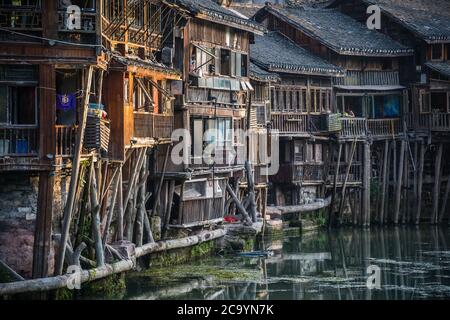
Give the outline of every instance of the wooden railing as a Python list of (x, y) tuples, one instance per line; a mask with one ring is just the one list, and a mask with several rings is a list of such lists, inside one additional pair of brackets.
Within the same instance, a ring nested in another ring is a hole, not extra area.
[[(362, 167), (361, 163), (353, 163), (351, 166), (349, 174), (347, 181), (349, 183), (357, 183), (362, 182)], [(344, 163), (340, 163), (339, 168), (338, 176), (337, 179), (337, 183), (340, 184), (344, 183), (347, 173), (348, 168), (348, 164)], [(337, 164), (332, 164), (330, 167), (330, 175), (328, 180), (328, 184), (329, 183), (333, 184), (336, 171)]]
[(292, 167), (292, 172), (293, 178), (292, 178), (294, 182), (313, 183), (317, 182), (318, 183), (323, 182), (324, 178), (324, 167), (323, 163), (305, 163), (301, 164), (294, 164)]
[(370, 135), (377, 137), (390, 137), (395, 136), (400, 134), (402, 130), (401, 120), (398, 118), (394, 118), (390, 119), (368, 119), (368, 130)]
[(0, 157), (5, 156), (35, 156), (38, 154), (39, 138), (39, 130), (37, 126), (0, 126)]
[(342, 123), (342, 127), (341, 136), (344, 137), (362, 137), (367, 135), (367, 120), (364, 118), (343, 118), (341, 119)]
[(174, 118), (170, 115), (165, 115), (157, 114), (142, 112), (134, 112), (134, 122), (135, 129), (134, 136), (137, 138), (162, 138), (166, 139), (170, 138), (173, 131), (174, 123), (173, 124)]
[(309, 132), (309, 128), (308, 115), (306, 114), (282, 112), (284, 113), (276, 112), (272, 112), (272, 129), (279, 130), (280, 133), (305, 133)]
[(74, 154), (75, 144), (76, 138), (77, 126), (72, 126), (56, 125), (56, 157), (72, 157)]
[(42, 31), (42, 13), (40, 8), (30, 7), (15, 6), (11, 7), (0, 7), (0, 27), (13, 30), (22, 31), (20, 32), (29, 31)]
[(420, 121), (419, 122), (420, 124), (425, 126), (427, 128), (431, 129), (431, 131), (450, 131), (450, 113), (433, 113), (429, 114), (424, 114), (419, 116)]

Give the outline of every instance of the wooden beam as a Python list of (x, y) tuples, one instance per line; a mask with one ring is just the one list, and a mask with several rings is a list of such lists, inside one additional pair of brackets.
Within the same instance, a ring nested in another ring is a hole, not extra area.
[(386, 193), (386, 189), (388, 185), (388, 175), (387, 177), (388, 170), (388, 166), (389, 144), (389, 140), (385, 140), (385, 144), (383, 156), (383, 160), (382, 181), (381, 200), (380, 209), (379, 222), (382, 226), (383, 225), (385, 220), (385, 207)]
[(227, 183), (227, 185), (226, 187), (228, 192), (232, 198), (234, 203), (235, 203), (237, 209), (242, 215), (244, 219), (244, 224), (249, 225), (253, 225), (252, 220), (242, 204), (239, 200), (237, 196), (231, 186)]

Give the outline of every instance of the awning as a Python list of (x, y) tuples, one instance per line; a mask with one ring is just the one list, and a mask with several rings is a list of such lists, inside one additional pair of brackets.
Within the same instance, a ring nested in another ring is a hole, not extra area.
[(358, 86), (350, 85), (335, 85), (334, 87), (337, 89), (345, 90), (350, 91), (391, 91), (402, 90), (406, 89), (406, 87), (398, 85), (362, 85)]
[(241, 80), (240, 82), (242, 90), (247, 91), (254, 91), (254, 89), (250, 83), (249, 81), (245, 81)]

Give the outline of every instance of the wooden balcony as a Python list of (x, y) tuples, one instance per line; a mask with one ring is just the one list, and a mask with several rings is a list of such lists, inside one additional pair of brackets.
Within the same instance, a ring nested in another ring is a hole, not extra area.
[(0, 126), (0, 157), (30, 157), (37, 156), (39, 151), (39, 130), (37, 126), (16, 126), (12, 125), (10, 126)]
[(307, 114), (291, 112), (272, 112), (271, 116), (272, 120), (272, 129), (277, 130), (282, 134), (309, 134), (309, 123)]
[[(350, 170), (349, 175), (347, 181), (348, 184), (358, 184), (362, 183), (362, 164), (357, 162), (352, 164)], [(340, 163), (339, 168), (337, 179), (337, 184), (342, 185), (345, 181), (347, 173), (348, 167), (348, 163)], [(333, 185), (335, 177), (337, 164), (332, 164), (330, 167), (330, 174), (327, 183)]]
[(340, 137), (345, 138), (362, 138), (367, 136), (367, 119), (365, 118), (341, 118), (342, 125), (342, 129), (340, 133)]
[(70, 126), (56, 125), (56, 156), (59, 157), (68, 158), (74, 155), (75, 144), (76, 138), (77, 126)]
[(400, 118), (393, 118), (391, 119), (369, 119), (367, 124), (368, 128), (368, 133), (373, 137), (377, 138), (394, 137), (402, 133), (402, 124)]
[[(428, 130), (436, 132), (450, 132), (450, 113), (431, 113), (429, 114), (421, 114), (416, 116), (415, 123), (417, 125), (417, 129)], [(410, 121), (412, 125), (415, 121)]]
[(281, 164), (280, 169), (277, 175), (271, 177), (271, 181), (279, 183), (294, 183), (306, 185), (317, 184), (323, 183), (325, 178), (324, 173), (324, 163), (298, 163), (292, 164), (288, 164)]
[[(0, 8), (0, 27), (6, 29), (23, 33), (29, 33), (35, 35), (42, 35), (42, 13), (40, 7), (14, 6), (6, 6)], [(20, 40), (24, 39), (31, 40), (27, 37), (19, 37)], [(14, 34), (11, 38), (14, 39)]]
[(156, 114), (152, 113), (140, 112), (134, 112), (134, 137), (144, 139), (170, 139), (173, 131), (174, 125), (174, 120), (173, 116), (169, 115)]

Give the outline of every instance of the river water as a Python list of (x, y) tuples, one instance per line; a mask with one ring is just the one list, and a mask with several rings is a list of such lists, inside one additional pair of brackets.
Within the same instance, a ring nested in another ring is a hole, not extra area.
[[(276, 299), (299, 300), (350, 300), (399, 299), (403, 300), (418, 299), (450, 299), (450, 229), (434, 227), (391, 227), (393, 228), (352, 229), (330, 232), (322, 231), (301, 236), (285, 236), (276, 240), (265, 239), (259, 242), (256, 250), (264, 250), (270, 254), (266, 257), (233, 255), (217, 256), (200, 261), (168, 268), (154, 268), (141, 273), (132, 273), (127, 276), (125, 299), (171, 299), (272, 300)], [(372, 274), (370, 279), (368, 288), (368, 278)]]

